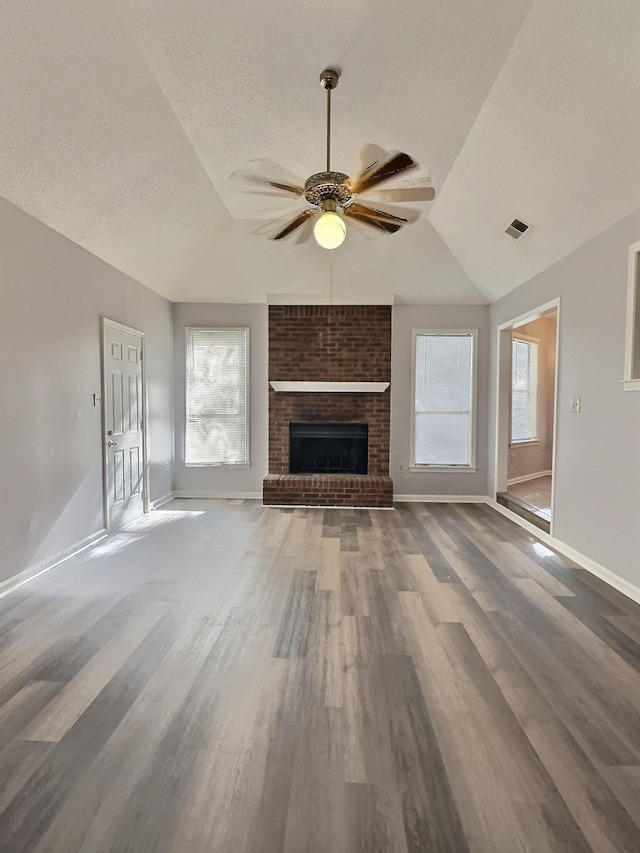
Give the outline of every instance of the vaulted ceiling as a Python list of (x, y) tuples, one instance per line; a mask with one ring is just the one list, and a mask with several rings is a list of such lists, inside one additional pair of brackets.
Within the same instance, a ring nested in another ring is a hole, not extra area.
[[(262, 301), (268, 293), (395, 294), (398, 301), (413, 303), (482, 303), (499, 298), (640, 206), (640, 50), (640, 4), (635, 0), (459, 0), (403, 0), (326, 0), (320, 5), (291, 0), (223, 3), (219, 0), (55, 0), (6, 0), (0, 7), (0, 195), (128, 275), (175, 301)], [(324, 67), (338, 67), (342, 77), (333, 98), (332, 166), (353, 175), (365, 142), (407, 151), (429, 168), (437, 193), (417, 222), (396, 234), (366, 241), (350, 231), (345, 244), (331, 254), (311, 243), (273, 243), (254, 233), (265, 215), (262, 200), (233, 191), (228, 175), (255, 158), (269, 158), (303, 178), (324, 168), (325, 98), (317, 77)], [(503, 232), (514, 216), (532, 225), (529, 233), (516, 243)]]

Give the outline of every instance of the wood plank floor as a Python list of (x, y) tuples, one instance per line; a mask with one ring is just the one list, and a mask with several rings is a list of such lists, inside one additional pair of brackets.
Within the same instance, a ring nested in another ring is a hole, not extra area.
[(477, 505), (399, 504), (396, 511), (276, 509), (251, 501), (177, 501), (0, 600), (0, 851), (24, 851), (163, 851), (233, 853), (353, 853), (357, 851), (531, 853), (640, 851), (640, 607), (549, 549), (491, 509)]
[(552, 481), (551, 475), (544, 475), (533, 479), (518, 483), (514, 483), (508, 486), (507, 493), (511, 496), (515, 497), (532, 506), (544, 513), (546, 518), (551, 519)]

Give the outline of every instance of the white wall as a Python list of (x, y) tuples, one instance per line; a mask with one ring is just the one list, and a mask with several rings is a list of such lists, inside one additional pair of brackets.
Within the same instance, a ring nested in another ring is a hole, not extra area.
[[(637, 211), (491, 306), (491, 395), (489, 445), (489, 458), (493, 461), (490, 482), (492, 493), (494, 480), (496, 326), (560, 296), (558, 372), (559, 389), (555, 470), (554, 536), (634, 585), (640, 586), (640, 526), (637, 521), (640, 504), (640, 393), (625, 393), (620, 382), (623, 376), (628, 246), (640, 239), (640, 211)], [(570, 411), (572, 397), (581, 397), (582, 411), (577, 415)]]
[[(268, 470), (268, 309), (266, 304), (214, 304), (174, 303), (173, 308), (175, 382), (175, 457), (174, 490), (179, 494), (221, 496), (262, 496), (262, 481)], [(185, 384), (185, 331), (186, 326), (248, 326), (250, 330), (250, 416), (251, 420), (250, 441), (251, 464), (250, 468), (220, 466), (197, 468), (184, 465)]]
[[(486, 443), (488, 380), (489, 306), (431, 306), (397, 305), (393, 309), (392, 340), (391, 423), (390, 473), (394, 483), (394, 495), (487, 495), (487, 447)], [(477, 472), (408, 472), (408, 467), (411, 455), (410, 434), (412, 407), (411, 393), (412, 355), (412, 329), (478, 329), (477, 444)], [(399, 473), (399, 464), (404, 465), (405, 473)]]
[(0, 582), (70, 547), (103, 528), (101, 409), (93, 407), (93, 395), (101, 390), (101, 318), (105, 316), (146, 332), (150, 447), (150, 500), (155, 501), (171, 491), (172, 430), (171, 359), (171, 304), (0, 198), (1, 309), (0, 314), (0, 386), (2, 393), (0, 413)]

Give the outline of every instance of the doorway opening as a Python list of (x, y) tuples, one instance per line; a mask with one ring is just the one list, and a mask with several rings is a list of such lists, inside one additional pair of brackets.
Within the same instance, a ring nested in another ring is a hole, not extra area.
[(553, 524), (553, 476), (555, 452), (557, 388), (557, 358), (559, 334), (559, 299), (498, 326), (498, 397), (496, 452), (496, 501), (544, 531), (551, 533)]

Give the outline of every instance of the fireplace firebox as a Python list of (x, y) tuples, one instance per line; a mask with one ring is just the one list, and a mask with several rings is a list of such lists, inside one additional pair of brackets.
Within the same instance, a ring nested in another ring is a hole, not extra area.
[(356, 423), (290, 423), (290, 473), (355, 474), (368, 474), (368, 425)]

